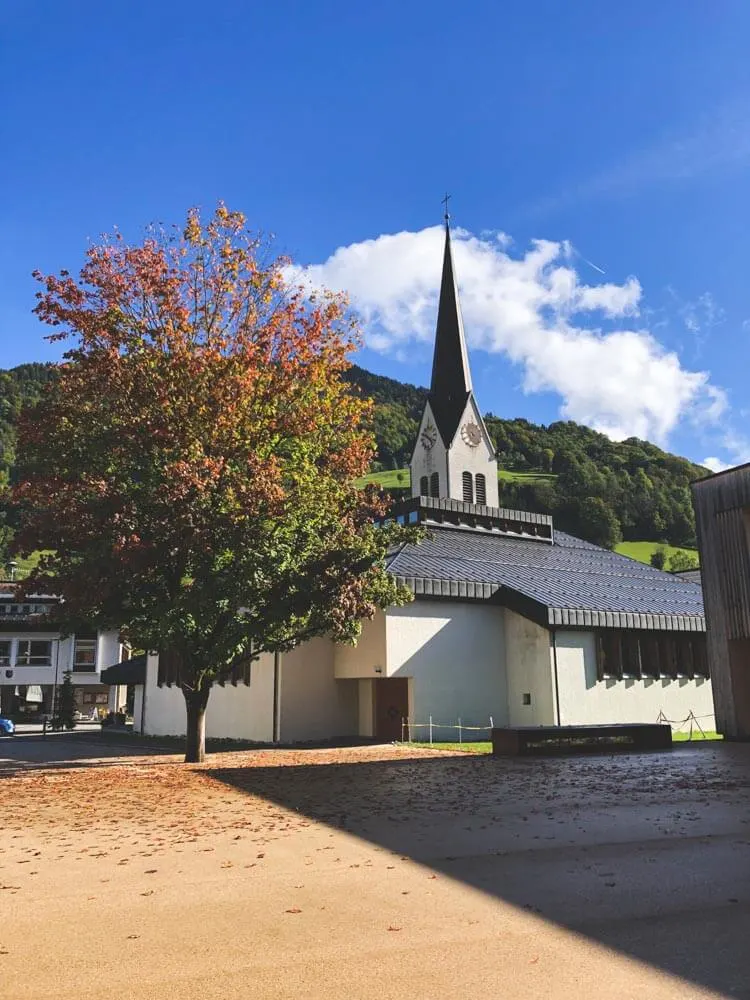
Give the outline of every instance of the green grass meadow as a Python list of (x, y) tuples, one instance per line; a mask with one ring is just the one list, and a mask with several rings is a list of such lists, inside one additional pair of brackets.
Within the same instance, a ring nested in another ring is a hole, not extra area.
[[(407, 487), (411, 486), (410, 472), (408, 468), (397, 470), (390, 470), (371, 473), (357, 481), (357, 485), (364, 485), (371, 482), (376, 483), (382, 488)], [(524, 484), (537, 484), (554, 481), (557, 477), (553, 474), (538, 472), (518, 472), (506, 470), (499, 470), (498, 475), (499, 481), (513, 482)]]
[[(615, 548), (615, 552), (649, 565), (651, 556), (657, 548), (661, 547), (659, 542), (643, 541), (629, 541), (619, 543)], [(667, 562), (676, 553), (683, 552), (697, 558), (697, 552), (692, 549), (686, 549), (664, 544), (663, 547), (667, 553)]]
[[(359, 486), (369, 483), (377, 483), (382, 489), (399, 488), (408, 488), (411, 484), (409, 468), (371, 473), (357, 481)], [(615, 552), (643, 563), (649, 564), (653, 552), (659, 547), (659, 543), (647, 541), (628, 541), (616, 545)], [(507, 470), (499, 470), (498, 475), (499, 481), (512, 482), (528, 485), (554, 482), (556, 475), (539, 472), (518, 472)], [(694, 550), (665, 545), (668, 560), (677, 552), (685, 552), (693, 556), (698, 555)]]
[[(438, 750), (458, 751), (475, 754), (490, 754), (493, 748), (489, 741), (459, 743), (455, 742), (416, 742), (404, 743), (405, 746)], [(721, 740), (724, 738), (714, 731), (705, 731), (705, 735), (701, 735), (700, 731), (694, 728), (692, 734), (688, 732), (672, 732), (672, 739), (674, 743), (689, 742), (698, 743)]]

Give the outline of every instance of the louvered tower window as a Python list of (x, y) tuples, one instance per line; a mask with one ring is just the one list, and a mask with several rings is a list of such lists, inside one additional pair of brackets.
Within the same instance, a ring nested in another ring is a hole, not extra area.
[(429, 496), (429, 480), (428, 476), (422, 476), (420, 479), (420, 496)]
[(463, 472), (462, 476), (463, 494), (463, 501), (469, 503), (473, 503), (473, 478), (471, 473), (467, 472)]
[(430, 496), (435, 498), (439, 498), (439, 475), (437, 472), (433, 472), (430, 477)]
[(475, 477), (475, 485), (476, 503), (482, 505), (486, 505), (486, 482), (484, 474), (477, 474)]

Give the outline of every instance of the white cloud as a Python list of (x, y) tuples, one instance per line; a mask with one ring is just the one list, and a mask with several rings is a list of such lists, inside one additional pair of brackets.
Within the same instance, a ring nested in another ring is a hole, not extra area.
[[(498, 240), (494, 233), (483, 238), (455, 229), (452, 243), (469, 346), (504, 355), (521, 368), (525, 392), (553, 391), (561, 395), (561, 416), (591, 425), (616, 439), (635, 436), (664, 443), (682, 417), (700, 414), (701, 422), (715, 422), (727, 407), (722, 391), (710, 385), (707, 372), (685, 370), (676, 353), (665, 348), (643, 325), (635, 322), (643, 289), (633, 276), (621, 285), (610, 282), (590, 286), (582, 282), (572, 263), (571, 245), (539, 239), (522, 255), (510, 256), (508, 239)], [(415, 342), (433, 341), (443, 237), (441, 226), (415, 232), (400, 232), (339, 248), (326, 262), (294, 272), (312, 286), (346, 291), (362, 319), (368, 346), (380, 352), (399, 353)], [(603, 330), (598, 324), (605, 320), (621, 319), (614, 329)]]
[(731, 467), (731, 463), (724, 462), (717, 457), (709, 456), (703, 460), (702, 465), (715, 473), (721, 472)]
[(726, 468), (750, 462), (750, 439), (730, 427), (723, 431), (720, 439), (721, 447), (726, 451), (731, 460), (724, 466)]

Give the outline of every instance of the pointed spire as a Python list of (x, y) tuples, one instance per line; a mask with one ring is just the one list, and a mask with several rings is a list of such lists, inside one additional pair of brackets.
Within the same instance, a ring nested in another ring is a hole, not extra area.
[(443, 439), (447, 446), (452, 441), (472, 387), (471, 377), (458, 293), (453, 264), (449, 222), (447, 209), (448, 195), (445, 200), (445, 243), (432, 372), (429, 398)]

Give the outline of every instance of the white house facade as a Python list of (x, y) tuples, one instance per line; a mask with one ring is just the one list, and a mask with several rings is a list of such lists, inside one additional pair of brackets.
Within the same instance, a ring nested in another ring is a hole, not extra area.
[(55, 694), (69, 671), (74, 687), (76, 706), (82, 717), (94, 718), (120, 706), (121, 693), (111, 691), (101, 680), (101, 670), (123, 659), (123, 651), (117, 631), (91, 631), (70, 635), (63, 633), (55, 622), (56, 597), (40, 595), (20, 601), (15, 597), (15, 586), (9, 581), (0, 585), (0, 715), (20, 721), (30, 721), (51, 713)]
[[(555, 530), (551, 516), (500, 508), (496, 456), (474, 395), (453, 267), (449, 230), (447, 225), (431, 387), (411, 460), (412, 497), (395, 506), (388, 517), (425, 526), (426, 539), (391, 554), (387, 569), (415, 595), (410, 605), (384, 610), (365, 623), (357, 646), (340, 646), (322, 637), (277, 657), (266, 655), (236, 670), (231, 681), (213, 687), (207, 710), (207, 737), (286, 743), (349, 739), (458, 739), (485, 738), (490, 726), (649, 722), (666, 719), (679, 723), (692, 714), (705, 729), (715, 729), (700, 586)], [(149, 735), (176, 735), (185, 733), (185, 709), (177, 672), (151, 655), (110, 676), (119, 683), (137, 683), (135, 729)]]

